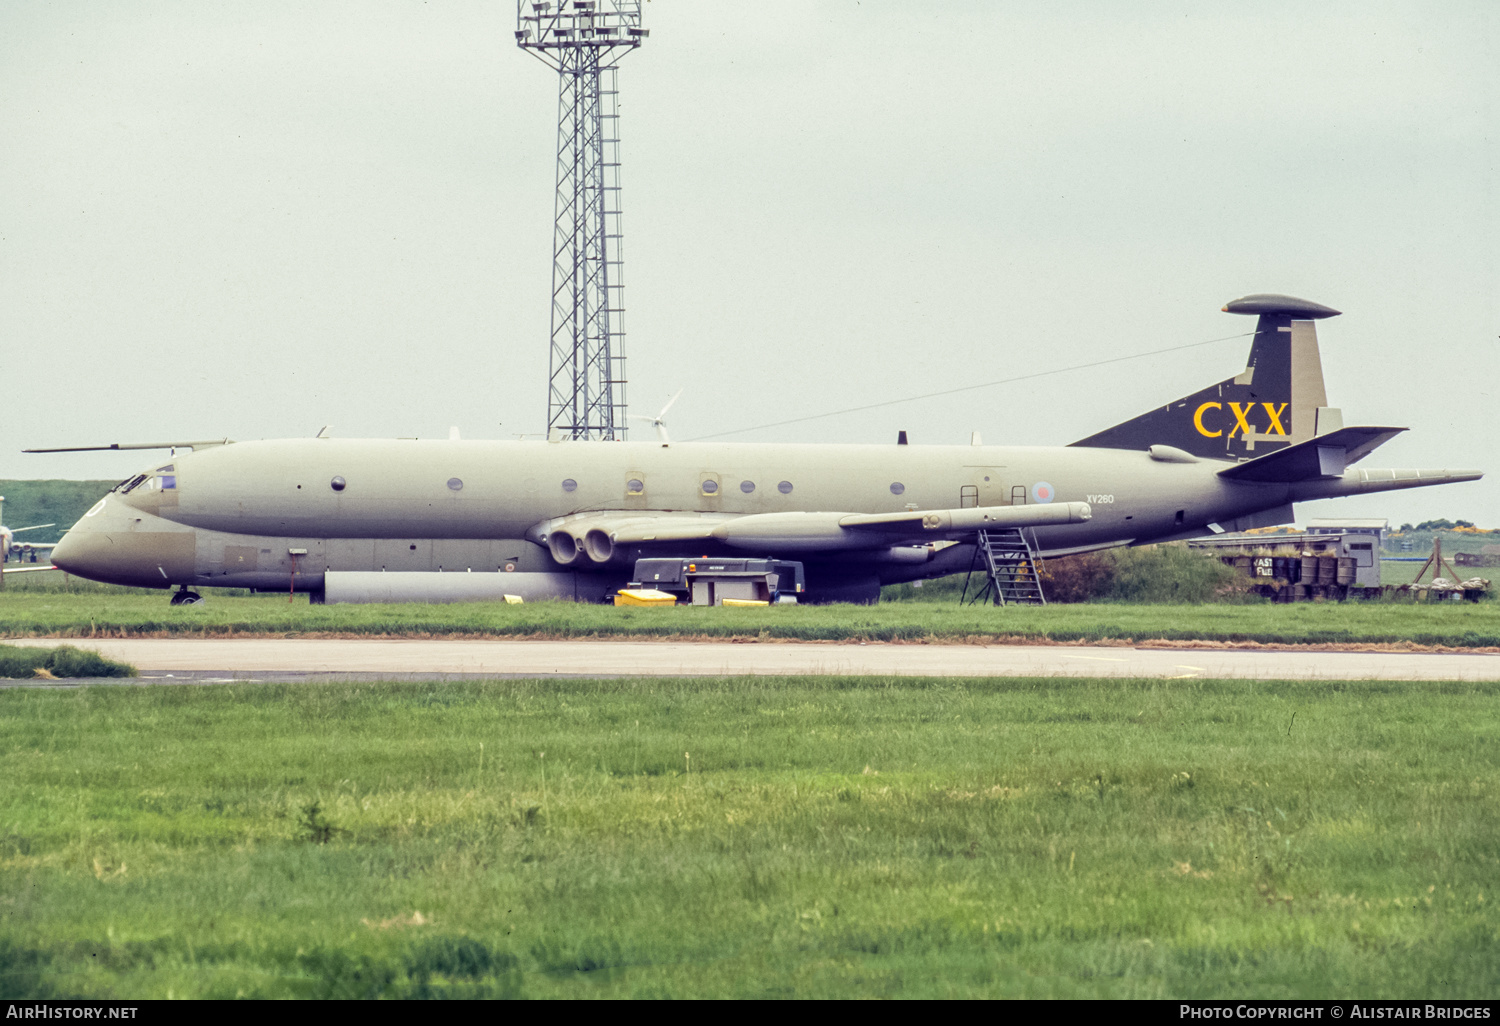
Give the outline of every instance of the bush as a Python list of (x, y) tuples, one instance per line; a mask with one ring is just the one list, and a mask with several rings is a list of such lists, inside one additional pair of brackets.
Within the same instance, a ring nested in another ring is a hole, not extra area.
[(134, 677), (137, 671), (129, 665), (108, 660), (96, 653), (65, 645), (49, 649), (0, 644), (0, 678), (30, 678), (40, 676), (63, 678), (104, 677)]
[[(1040, 560), (1040, 575), (1047, 602), (1066, 603), (1098, 601), (1150, 604), (1168, 603), (1191, 604), (1228, 601), (1251, 601), (1250, 581), (1210, 553), (1190, 549), (1183, 543), (1110, 550)], [(910, 584), (888, 586), (883, 593), (886, 601), (958, 602), (966, 576), (961, 574), (929, 581), (919, 589)], [(969, 585), (970, 596), (984, 589), (985, 577), (977, 571)]]
[(1181, 543), (1133, 548), (1122, 548), (1044, 560), (1041, 573), (1044, 591), (1049, 602), (1068, 603), (1099, 601), (1150, 604), (1170, 603), (1193, 604), (1220, 601), (1245, 601), (1249, 593), (1249, 581), (1208, 553), (1194, 550)]
[(1248, 594), (1250, 581), (1210, 553), (1191, 549), (1181, 543), (1109, 550), (1114, 565), (1110, 588), (1101, 598), (1121, 602), (1198, 604), (1228, 599), (1241, 601)]
[(1043, 560), (1040, 573), (1044, 594), (1049, 602), (1072, 603), (1092, 601), (1106, 597), (1113, 587), (1115, 574), (1115, 560), (1112, 552), (1104, 551)]

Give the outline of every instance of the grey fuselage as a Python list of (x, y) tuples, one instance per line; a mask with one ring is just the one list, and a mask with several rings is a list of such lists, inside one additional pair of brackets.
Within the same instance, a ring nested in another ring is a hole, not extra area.
[[(1349, 470), (1340, 478), (1283, 483), (1229, 481), (1218, 475), (1225, 462), (1117, 449), (956, 446), (354, 440), (316, 438), (241, 442), (179, 453), (148, 468), (136, 487), (112, 491), (68, 532), (53, 554), (55, 565), (89, 579), (136, 586), (233, 587), (319, 592), (328, 571), (451, 572), (594, 575), (608, 587), (629, 579), (629, 561), (644, 555), (716, 555), (711, 541), (640, 543), (604, 566), (562, 566), (545, 544), (545, 525), (560, 518), (603, 511), (723, 518), (782, 512), (886, 513), (1062, 502), (1088, 502), (1092, 520), (1034, 528), (1036, 546), (1048, 556), (1207, 534), (1211, 523), (1230, 529), (1291, 521), (1290, 502), (1468, 479), (1468, 472)], [(964, 571), (973, 561), (973, 542), (881, 544), (864, 550), (778, 552), (772, 540), (759, 555), (800, 559), (807, 565), (809, 598), (869, 597), (870, 587)]]

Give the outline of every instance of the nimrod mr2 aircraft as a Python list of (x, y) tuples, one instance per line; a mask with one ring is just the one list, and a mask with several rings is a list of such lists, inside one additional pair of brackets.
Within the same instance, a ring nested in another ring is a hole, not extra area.
[(743, 444), (632, 442), (299, 439), (176, 443), (177, 453), (119, 484), (70, 529), (53, 553), (54, 565), (84, 578), (127, 585), (180, 589), (172, 601), (195, 601), (207, 586), (310, 593), (313, 601), (445, 601), (514, 596), (599, 601), (632, 579), (635, 561), (647, 557), (755, 557), (801, 561), (805, 568), (805, 601), (877, 601), (881, 585), (941, 576), (970, 569), (980, 529), (1029, 528), (1040, 556), (1055, 556), (1292, 522), (1295, 502), (1479, 479), (1477, 470), (1353, 469), (1403, 427), (1347, 426), (1326, 399), (1314, 323), (1339, 311), (1286, 296), (1253, 294), (1223, 308), (1259, 318), (1245, 371), (1066, 447)]

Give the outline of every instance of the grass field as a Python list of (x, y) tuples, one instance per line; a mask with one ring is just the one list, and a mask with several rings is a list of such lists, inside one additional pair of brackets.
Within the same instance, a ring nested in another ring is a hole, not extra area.
[(52, 648), (34, 648), (0, 643), (0, 678), (90, 678), (135, 676), (133, 667), (106, 659), (96, 653), (65, 645)]
[(11, 591), (0, 594), (0, 635), (77, 637), (153, 633), (200, 635), (313, 633), (583, 637), (714, 637), (751, 636), (807, 640), (900, 640), (1005, 637), (1075, 641), (1118, 639), (1252, 641), (1272, 644), (1409, 642), (1463, 647), (1500, 646), (1500, 603), (1321, 603), (1230, 605), (1148, 605), (1099, 603), (1002, 608), (929, 603), (884, 603), (874, 606), (782, 606), (740, 609), (692, 607), (630, 609), (569, 603), (321, 606), (274, 596), (211, 596), (201, 605), (170, 607), (165, 594), (42, 593)]
[(0, 691), (0, 996), (709, 996), (1490, 997), (1500, 988), (1500, 797), (1497, 692), (1491, 685), (764, 679), (227, 687), (138, 687)]

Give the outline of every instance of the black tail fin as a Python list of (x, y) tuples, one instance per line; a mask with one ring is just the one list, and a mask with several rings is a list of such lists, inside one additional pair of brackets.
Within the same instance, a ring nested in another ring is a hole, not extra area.
[[(1338, 315), (1340, 311), (1304, 300), (1278, 295), (1251, 295), (1225, 305), (1224, 312), (1260, 315), (1246, 370), (1240, 374), (1072, 444), (1076, 446), (1144, 450), (1155, 444), (1172, 446), (1201, 457), (1223, 459), (1253, 458), (1292, 443), (1310, 439), (1317, 433), (1340, 427), (1337, 411), (1325, 410), (1327, 405), (1314, 320)], [(1324, 423), (1318, 424), (1321, 409)]]

